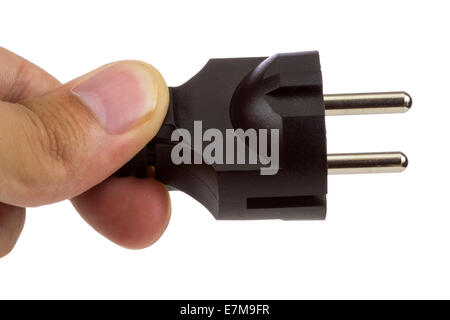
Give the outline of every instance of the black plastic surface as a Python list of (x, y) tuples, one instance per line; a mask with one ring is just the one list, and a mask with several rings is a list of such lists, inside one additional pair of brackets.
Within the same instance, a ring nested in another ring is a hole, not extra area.
[[(170, 89), (171, 96), (169, 110), (163, 126), (156, 137), (132, 160), (118, 174), (145, 176), (147, 165), (155, 166), (155, 177), (171, 187), (185, 192), (200, 202), (218, 219), (290, 219), (311, 220), (324, 219), (326, 214), (327, 172), (325, 119), (319, 56), (317, 52), (281, 54), (266, 58), (211, 59), (201, 71), (185, 84)], [(171, 149), (177, 142), (171, 141), (171, 133), (178, 128), (185, 128), (194, 136), (194, 124), (196, 120), (202, 121), (203, 130), (214, 127), (225, 134), (225, 129), (279, 129), (280, 144), (279, 149), (280, 167), (277, 175), (260, 175), (261, 164), (187, 164), (175, 165), (171, 160)]]

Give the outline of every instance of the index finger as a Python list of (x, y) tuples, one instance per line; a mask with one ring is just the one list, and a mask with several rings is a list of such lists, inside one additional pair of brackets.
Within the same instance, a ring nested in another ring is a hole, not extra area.
[(11, 102), (17, 102), (24, 99), (40, 96), (60, 86), (61, 84), (57, 79), (42, 69), (25, 59), (11, 52), (4, 48), (0, 47), (0, 100)]

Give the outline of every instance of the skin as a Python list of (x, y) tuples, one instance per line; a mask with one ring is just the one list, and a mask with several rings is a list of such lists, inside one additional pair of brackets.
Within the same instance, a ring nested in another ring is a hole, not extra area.
[(168, 89), (161, 75), (150, 65), (137, 61), (125, 61), (114, 63), (115, 68), (120, 68), (133, 74), (139, 83), (150, 84), (142, 104), (151, 103), (151, 111), (145, 114), (129, 128), (120, 128), (120, 132), (111, 132), (75, 94), (72, 90), (112, 65), (106, 65), (64, 85), (43, 70), (8, 50), (0, 48), (0, 151), (0, 230), (0, 257), (7, 255), (13, 248), (24, 226), (26, 212), (25, 207), (38, 206), (69, 199), (85, 221), (101, 234), (121, 246), (132, 249), (144, 248), (152, 244), (161, 236), (168, 224), (170, 215), (170, 200), (166, 187), (155, 179), (117, 178), (110, 176), (130, 159), (155, 136), (163, 121), (168, 107)]

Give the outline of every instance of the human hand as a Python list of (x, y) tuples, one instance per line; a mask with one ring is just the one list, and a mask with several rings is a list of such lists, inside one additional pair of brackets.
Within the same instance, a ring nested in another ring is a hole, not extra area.
[(149, 246), (158, 239), (167, 226), (170, 215), (170, 202), (167, 187), (153, 179), (119, 178), (109, 177), (130, 159), (156, 135), (163, 121), (168, 108), (169, 96), (168, 89), (160, 73), (150, 65), (135, 61), (124, 61), (106, 65), (64, 85), (43, 70), (5, 49), (0, 48), (0, 258), (12, 250), (22, 230), (25, 219), (25, 207), (33, 207), (69, 199), (83, 218), (96, 230), (112, 241), (126, 248), (138, 249)]

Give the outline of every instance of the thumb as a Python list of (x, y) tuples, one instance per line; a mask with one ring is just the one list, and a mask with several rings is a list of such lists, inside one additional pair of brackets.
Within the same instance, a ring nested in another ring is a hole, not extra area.
[(168, 107), (169, 96), (168, 89), (160, 73), (150, 65), (135, 61), (124, 61), (107, 65), (68, 83), (43, 96), (15, 103), (0, 102), (0, 182), (0, 202), (18, 206), (33, 206), (45, 204), (77, 196), (107, 178), (130, 159), (154, 137), (162, 124)]

